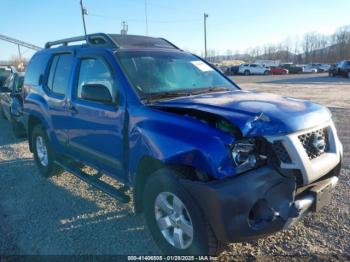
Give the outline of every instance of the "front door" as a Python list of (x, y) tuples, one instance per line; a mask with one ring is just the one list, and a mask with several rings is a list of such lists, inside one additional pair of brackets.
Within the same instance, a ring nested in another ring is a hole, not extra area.
[[(93, 166), (121, 178), (124, 174), (123, 138), (124, 126), (124, 113), (125, 107), (117, 81), (115, 73), (113, 69), (113, 61), (109, 60), (109, 56), (106, 55), (103, 50), (95, 50), (92, 54), (90, 50), (83, 50), (77, 55), (78, 63), (76, 70), (71, 99), (68, 103), (68, 108), (71, 115), (71, 119), (68, 132), (69, 136), (69, 149), (74, 155), (78, 155)], [(84, 85), (102, 85), (107, 87), (113, 99), (113, 103), (106, 104), (94, 101), (89, 101), (82, 96), (82, 90)]]

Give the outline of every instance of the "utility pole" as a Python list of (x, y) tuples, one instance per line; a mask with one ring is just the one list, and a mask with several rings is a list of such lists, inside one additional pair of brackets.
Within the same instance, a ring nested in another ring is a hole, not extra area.
[(19, 59), (19, 63), (18, 63), (17, 67), (21, 72), (24, 68), (24, 63), (22, 62), (22, 58), (20, 46), (18, 43), (17, 47), (18, 46)]
[(22, 60), (20, 45), (19, 44), (16, 46), (18, 46), (19, 60), (21, 64)]
[(145, 13), (146, 27), (146, 36), (148, 36), (148, 4), (147, 0), (145, 0)]
[(121, 34), (123, 35), (127, 35), (128, 31), (128, 25), (124, 20), (122, 23), (122, 27)]
[(80, 0), (81, 11), (83, 23), (84, 29), (84, 34), (86, 39), (87, 35), (85, 20), (85, 15), (89, 14), (88, 13), (86, 9), (84, 8), (83, 4), (83, 0)]
[(205, 50), (205, 59), (207, 59), (207, 27), (206, 29), (207, 25), (207, 19), (209, 16), (208, 14), (204, 13), (204, 34)]

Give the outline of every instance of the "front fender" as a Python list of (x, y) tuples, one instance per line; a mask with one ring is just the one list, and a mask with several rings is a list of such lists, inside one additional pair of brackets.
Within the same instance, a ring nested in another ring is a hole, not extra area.
[(233, 137), (195, 119), (188, 117), (148, 108), (140, 115), (130, 114), (129, 152), (130, 156), (130, 174), (135, 176), (139, 161), (146, 156), (156, 159), (165, 164), (189, 166), (194, 168), (199, 171), (203, 172), (214, 178), (219, 179), (230, 176), (235, 175), (235, 170), (231, 161), (229, 151), (229, 145), (235, 141)]

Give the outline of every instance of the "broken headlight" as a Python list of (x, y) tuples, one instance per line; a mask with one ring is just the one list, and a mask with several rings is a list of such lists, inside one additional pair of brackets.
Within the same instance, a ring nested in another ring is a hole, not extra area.
[(236, 168), (236, 172), (238, 173), (242, 173), (251, 169), (255, 168), (261, 164), (265, 157), (261, 155), (259, 155), (258, 151), (258, 147), (255, 139), (251, 138), (252, 139), (247, 139), (241, 140), (235, 143), (232, 148), (231, 153), (234, 164)]

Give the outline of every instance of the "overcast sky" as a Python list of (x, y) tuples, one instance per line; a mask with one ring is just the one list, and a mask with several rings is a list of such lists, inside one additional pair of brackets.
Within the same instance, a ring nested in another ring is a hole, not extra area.
[[(307, 32), (333, 33), (336, 28), (350, 23), (350, 0), (300, 0), (286, 1), (264, 0), (147, 0), (148, 4), (149, 35), (165, 37), (180, 47), (194, 52), (201, 53), (204, 47), (203, 40), (203, 12), (208, 13), (208, 48), (219, 50), (223, 52), (228, 49), (243, 51), (249, 48), (270, 43), (278, 43), (284, 41), (289, 37), (293, 38), (301, 37)], [(40, 46), (44, 46), (45, 42), (73, 36), (82, 35), (83, 30), (80, 12), (79, 0), (0, 0), (1, 9), (0, 22), (0, 33)], [(87, 20), (88, 33), (100, 32), (119, 33), (121, 28), (121, 21), (128, 21), (130, 34), (146, 34), (145, 13), (145, 0), (83, 0), (89, 13)], [(0, 41), (0, 60), (6, 60), (17, 54), (17, 46)], [(26, 57), (30, 57), (33, 52), (22, 48)]]

